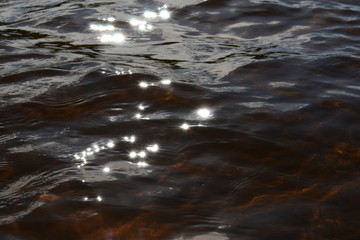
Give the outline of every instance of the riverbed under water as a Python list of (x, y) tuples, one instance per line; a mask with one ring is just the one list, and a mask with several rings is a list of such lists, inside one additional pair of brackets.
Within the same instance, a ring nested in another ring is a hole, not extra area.
[(71, 1), (57, 0), (1, 0), (0, 5), (0, 238), (7, 240), (54, 240), (73, 239), (96, 240), (277, 240), (281, 239), (304, 240), (360, 240), (360, 167), (360, 2), (356, 0), (321, 0), (317, 1), (279, 0), (190, 0), (176, 1), (126, 0), (116, 1), (82, 0)]

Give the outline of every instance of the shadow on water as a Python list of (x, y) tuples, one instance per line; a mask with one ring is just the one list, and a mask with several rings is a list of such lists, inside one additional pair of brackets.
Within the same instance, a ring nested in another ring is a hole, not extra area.
[(358, 42), (359, 8), (356, 1), (320, 1), (316, 2), (284, 0), (208, 1), (195, 0), (173, 1), (47, 1), (28, 2), (20, 1), (2, 1), (0, 23), (0, 239), (24, 240), (37, 239), (147, 239), (201, 240), (252, 239), (331, 239), (354, 240), (360, 237), (357, 229), (360, 222), (357, 211), (360, 193), (358, 164), (360, 159), (359, 138), (360, 59)]

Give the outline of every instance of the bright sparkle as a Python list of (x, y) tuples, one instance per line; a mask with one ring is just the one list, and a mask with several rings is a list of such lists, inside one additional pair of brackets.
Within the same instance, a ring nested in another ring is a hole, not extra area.
[(136, 119), (141, 119), (142, 117), (143, 116), (139, 113), (138, 112), (135, 116)]
[(97, 199), (97, 201), (101, 202), (103, 200), (101, 196), (98, 196)]
[(141, 88), (146, 88), (150, 85), (148, 83), (144, 82), (140, 82), (139, 85)]
[(130, 136), (127, 136), (123, 137), (124, 141), (128, 142), (133, 143), (136, 141), (136, 137), (133, 135), (129, 137)]
[(113, 148), (115, 145), (116, 144), (112, 141), (109, 141), (107, 144), (108, 149), (109, 148)]
[(170, 12), (165, 8), (164, 8), (160, 10), (159, 15), (162, 19), (169, 19), (170, 17)]
[(156, 18), (157, 16), (156, 12), (150, 11), (145, 11), (143, 14), (144, 17), (147, 18)]
[(202, 109), (198, 109), (197, 112), (198, 116), (204, 119), (207, 119), (211, 117), (211, 111), (209, 109), (205, 108), (200, 108)]
[(91, 24), (90, 27), (91, 30), (96, 31), (114, 31), (115, 29), (115, 27), (111, 25), (94, 24), (93, 24)]
[(186, 123), (184, 123), (179, 127), (184, 130), (187, 130), (191, 127)]
[(152, 30), (153, 28), (154, 27), (150, 24), (147, 24), (146, 26), (146, 30)]
[(152, 145), (151, 145), (146, 148), (148, 151), (153, 152), (157, 152), (159, 150), (159, 146), (156, 144)]
[(104, 167), (103, 170), (103, 172), (108, 173), (110, 172), (110, 168), (108, 167)]
[(141, 104), (139, 105), (138, 106), (138, 107), (139, 110), (143, 110), (147, 107), (142, 104)]
[(141, 161), (137, 163), (137, 166), (140, 167), (146, 167), (150, 164), (145, 163), (147, 162)]
[(133, 151), (129, 153), (129, 157), (132, 159), (136, 158), (137, 154), (135, 151)]
[(144, 25), (147, 23), (145, 21), (141, 21), (136, 19), (132, 19), (129, 21), (130, 25), (135, 26)]
[(104, 43), (121, 43), (125, 41), (125, 37), (124, 35), (120, 33), (115, 33), (117, 34), (105, 34), (100, 37), (100, 41)]
[(99, 152), (100, 150), (100, 148), (97, 144), (93, 146), (94, 152)]
[(141, 158), (145, 158), (146, 156), (146, 152), (144, 151), (142, 151), (136, 154)]
[(140, 24), (138, 27), (139, 30), (141, 31), (145, 31), (146, 29), (146, 25), (147, 27), (146, 23), (144, 24)]
[(170, 85), (171, 84), (171, 80), (169, 79), (165, 79), (161, 80), (161, 83), (164, 85)]
[(109, 17), (108, 16), (107, 21), (112, 22), (116, 21), (115, 20), (115, 18), (113, 17)]

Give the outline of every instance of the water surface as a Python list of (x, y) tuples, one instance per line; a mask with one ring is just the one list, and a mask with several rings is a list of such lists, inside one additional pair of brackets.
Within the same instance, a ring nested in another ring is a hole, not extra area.
[(133, 240), (137, 239), (210, 240), (330, 239), (352, 240), (359, 239), (360, 164), (360, 46), (360, 3), (356, 0), (299, 1), (291, 0), (211, 0), (155, 1), (133, 0), (111, 1), (82, 0), (74, 1), (44, 1), (2, 0), (0, 6), (0, 239), (23, 240), (38, 239)]

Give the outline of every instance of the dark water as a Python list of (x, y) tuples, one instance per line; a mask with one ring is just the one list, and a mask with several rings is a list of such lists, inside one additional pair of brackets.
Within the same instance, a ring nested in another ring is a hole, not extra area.
[(169, 239), (218, 240), (266, 240), (293, 239), (306, 240), (360, 240), (360, 2), (356, 0), (321, 0), (317, 1), (279, 0), (222, 0), (146, 1), (137, 0), (110, 1), (82, 0), (73, 1), (55, 0), (47, 1), (1, 0), (0, 8), (0, 239), (12, 240), (59, 239), (111, 240)]

